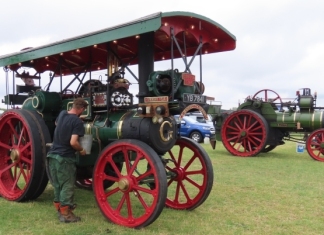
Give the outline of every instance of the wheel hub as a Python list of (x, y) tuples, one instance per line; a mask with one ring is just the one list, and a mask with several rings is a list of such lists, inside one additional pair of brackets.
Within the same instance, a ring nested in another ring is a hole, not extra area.
[(20, 155), (18, 150), (16, 149), (12, 149), (10, 152), (10, 157), (13, 162), (18, 162), (20, 158)]
[(129, 189), (130, 183), (128, 179), (124, 178), (123, 178), (118, 182), (118, 186), (120, 190), (125, 191)]
[(184, 179), (185, 175), (185, 170), (181, 167), (180, 167), (176, 169), (173, 169), (174, 173), (175, 171), (177, 175), (175, 179), (177, 181), (182, 181)]
[(240, 134), (242, 136), (240, 137), (245, 137), (247, 134), (245, 130), (242, 130)]

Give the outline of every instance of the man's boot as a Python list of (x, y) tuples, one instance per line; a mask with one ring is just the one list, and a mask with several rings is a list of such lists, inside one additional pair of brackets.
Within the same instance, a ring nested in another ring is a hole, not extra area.
[(81, 218), (74, 215), (73, 211), (72, 213), (72, 208), (69, 206), (61, 206), (60, 208), (61, 216), (59, 218), (60, 221), (63, 222), (68, 223), (73, 222), (77, 222), (81, 220)]
[(59, 219), (61, 215), (60, 210), (60, 202), (55, 202), (54, 200), (53, 204), (57, 212), (58, 217)]

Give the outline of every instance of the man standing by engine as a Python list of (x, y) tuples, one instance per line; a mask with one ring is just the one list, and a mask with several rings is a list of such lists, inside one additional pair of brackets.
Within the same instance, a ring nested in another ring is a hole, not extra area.
[(83, 123), (80, 117), (89, 104), (82, 98), (76, 98), (73, 103), (72, 107), (69, 111), (63, 110), (56, 119), (56, 127), (54, 133), (52, 146), (48, 153), (49, 171), (54, 189), (54, 205), (58, 213), (60, 221), (66, 223), (73, 222), (77, 222), (81, 220), (81, 218), (74, 215), (73, 211), (77, 205), (74, 202), (74, 185), (76, 178), (76, 150), (81, 155), (85, 155), (86, 151), (81, 146), (78, 139), (85, 134)]

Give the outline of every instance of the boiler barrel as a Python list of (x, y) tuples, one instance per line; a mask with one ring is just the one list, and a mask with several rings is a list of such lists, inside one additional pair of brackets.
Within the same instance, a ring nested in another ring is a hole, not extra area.
[(106, 114), (95, 120), (93, 124), (89, 127), (90, 124), (85, 124), (86, 132), (91, 130), (93, 137), (99, 139), (103, 146), (104, 146), (113, 141), (119, 139), (138, 139), (150, 145), (157, 153), (162, 154), (171, 149), (174, 145), (176, 141), (178, 129), (177, 128), (177, 123), (173, 117), (165, 117), (159, 122), (153, 124), (152, 118), (147, 118), (139, 117), (135, 111), (131, 111), (124, 113), (113, 113), (108, 116)]
[[(313, 111), (311, 112), (292, 112), (294, 113), (289, 112), (277, 113), (277, 120), (276, 127), (290, 128), (295, 129), (293, 128), (297, 128), (297, 123), (299, 123), (301, 128), (308, 131), (312, 131), (324, 127), (323, 112), (324, 111)], [(273, 124), (270, 126), (274, 126)]]

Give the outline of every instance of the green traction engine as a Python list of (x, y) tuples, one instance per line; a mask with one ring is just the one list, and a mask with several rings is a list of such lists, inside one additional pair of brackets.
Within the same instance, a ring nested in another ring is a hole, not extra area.
[[(236, 38), (221, 25), (206, 17), (193, 13), (179, 11), (164, 13), (160, 12), (123, 24), (35, 48), (29, 47), (18, 52), (0, 56), (0, 67), (3, 67), (6, 80), (11, 87), (2, 101), (7, 105), (7, 109), (0, 117), (0, 196), (6, 200), (20, 202), (38, 199), (52, 179), (48, 169), (46, 154), (51, 145), (57, 117), (62, 110), (71, 110), (74, 98), (83, 97), (89, 104), (80, 117), (84, 124), (85, 134), (79, 141), (88, 154), (81, 156), (76, 153), (77, 178), (75, 186), (92, 191), (98, 206), (103, 215), (109, 222), (132, 228), (143, 228), (154, 222), (159, 216), (165, 207), (177, 210), (194, 210), (203, 204), (212, 191), (214, 176), (212, 163), (203, 146), (191, 139), (179, 135), (180, 120), (176, 120), (174, 116), (179, 115), (181, 119), (187, 112), (201, 111), (206, 119), (209, 105), (204, 94), (205, 87), (203, 83), (202, 60), (205, 54), (209, 54), (234, 50), (236, 46)], [(216, 138), (210, 138), (211, 146), (215, 148)], [(17, 81), (23, 81), (26, 85), (20, 85)]]
[[(27, 165), (26, 171), (35, 170), (34, 174), (37, 179), (29, 182), (32, 192), (26, 187), (12, 191), (13, 179), (8, 181), (0, 189), (1, 196), (9, 200), (20, 201), (35, 199), (42, 193), (51, 177), (49, 173), (46, 155), (46, 151), (51, 144), (51, 140), (55, 129), (55, 120), (61, 110), (71, 110), (74, 98), (82, 97), (90, 104), (80, 117), (83, 121), (86, 135), (80, 139), (87, 152), (86, 156), (77, 155), (77, 175), (76, 186), (84, 189), (93, 190), (102, 213), (110, 220), (115, 223), (138, 228), (148, 225), (166, 205), (171, 208), (192, 210), (202, 204), (206, 199), (212, 189), (213, 175), (212, 165), (208, 155), (201, 145), (190, 139), (179, 136), (178, 131), (179, 121), (174, 119), (173, 114), (183, 114), (189, 110), (195, 110), (208, 111), (208, 105), (205, 96), (200, 94), (199, 86), (192, 74), (178, 72), (178, 70), (164, 71), (152, 72), (146, 82), (147, 90), (140, 103), (134, 104), (134, 96), (129, 91), (130, 84), (120, 71), (109, 76), (106, 83), (100, 80), (93, 79), (83, 83), (77, 92), (52, 92), (39, 89), (31, 92), (21, 105), (21, 109), (9, 109), (0, 117), (0, 127), (2, 131), (2, 142), (10, 142), (11, 148), (5, 154), (10, 154), (6, 158), (10, 164), (17, 163), (24, 159), (23, 149), (29, 142), (32, 156), (32, 165)], [(128, 210), (124, 210), (131, 207), (139, 218), (129, 224), (128, 217)], [(125, 203), (123, 198), (125, 194), (135, 197), (133, 204)], [(119, 216), (109, 214), (117, 209)], [(187, 186), (179, 189), (179, 184)], [(123, 209), (118, 209), (121, 202)], [(115, 193), (107, 194), (110, 190)]]
[(280, 145), (282, 145), (287, 141), (292, 141), (306, 145), (307, 153), (314, 159), (320, 161), (324, 161), (324, 124), (322, 107), (316, 107), (316, 100), (317, 96), (316, 91), (312, 96), (310, 88), (304, 88), (296, 92), (296, 99), (284, 102), (282, 98), (273, 90), (266, 89), (258, 91), (253, 97), (247, 97), (244, 103), (239, 106), (237, 110), (228, 115), (222, 122), (221, 137), (224, 145), (229, 152), (235, 156), (246, 157), (254, 156), (262, 152), (268, 152)]

